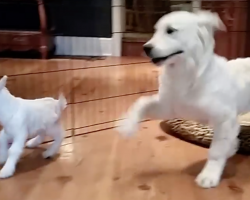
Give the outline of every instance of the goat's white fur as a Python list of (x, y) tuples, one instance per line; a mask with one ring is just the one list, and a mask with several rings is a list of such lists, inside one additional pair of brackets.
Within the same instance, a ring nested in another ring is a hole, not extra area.
[[(201, 11), (198, 13), (192, 13), (181, 11), (177, 11), (164, 16), (159, 20), (155, 26), (156, 30), (153, 36), (145, 45), (151, 44), (153, 48), (150, 57), (152, 58), (165, 56), (172, 53), (177, 50), (182, 50), (185, 52), (161, 62), (163, 70), (159, 78), (159, 89), (158, 94), (151, 96), (145, 96), (138, 99), (129, 109), (123, 120), (118, 123), (118, 131), (125, 136), (133, 135), (138, 129), (138, 124), (143, 118), (148, 117), (159, 119), (164, 119), (181, 118), (193, 120), (211, 125), (214, 130), (214, 137), (211, 145), (209, 151), (208, 159), (203, 169), (196, 179), (196, 183), (203, 188), (209, 188), (217, 186), (219, 184), (224, 167), (228, 158), (235, 154), (238, 148), (239, 123), (236, 117), (240, 114), (246, 113), (250, 111), (250, 58), (241, 58), (229, 61), (223, 57), (218, 56), (214, 52), (214, 31), (220, 29), (225, 31), (225, 27), (218, 15), (208, 11)], [(178, 30), (172, 34), (167, 34), (165, 29), (169, 26), (173, 27)]]
[[(32, 148), (37, 146), (43, 142), (46, 135), (51, 137), (55, 140), (48, 149), (43, 152), (43, 157), (46, 158), (54, 156), (57, 153), (64, 138), (64, 131), (60, 123), (60, 119), (62, 112), (66, 107), (67, 102), (63, 95), (60, 95), (58, 100), (51, 98), (45, 98), (30, 100), (14, 97), (5, 86), (7, 80), (7, 76), (4, 76), (0, 81), (0, 122), (3, 127), (3, 129), (0, 134), (0, 164), (4, 164), (4, 165), (0, 172), (0, 178), (7, 178), (13, 175), (15, 171), (16, 165), (22, 153), (25, 146)], [(8, 142), (12, 143), (8, 150)], [(31, 139), (27, 143), (27, 139)]]

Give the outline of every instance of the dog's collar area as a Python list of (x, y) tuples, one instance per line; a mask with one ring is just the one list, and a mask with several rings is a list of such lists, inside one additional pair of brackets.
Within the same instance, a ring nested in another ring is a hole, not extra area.
[(181, 50), (176, 52), (175, 52), (167, 56), (162, 57), (152, 58), (152, 62), (155, 64), (156, 64), (162, 61), (169, 59), (169, 58), (174, 56), (175, 55), (183, 53), (183, 51)]

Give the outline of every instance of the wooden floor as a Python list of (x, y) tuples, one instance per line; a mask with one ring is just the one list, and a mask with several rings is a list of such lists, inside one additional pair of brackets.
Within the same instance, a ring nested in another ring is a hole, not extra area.
[(49, 145), (49, 141), (34, 150), (26, 150), (18, 165), (15, 176), (5, 180), (0, 180), (0, 199), (7, 200), (68, 200), (72, 199), (91, 200), (203, 200), (250, 200), (250, 160), (247, 156), (238, 155), (230, 160), (223, 176), (223, 180), (218, 188), (207, 190), (202, 189), (195, 185), (194, 181), (195, 177), (203, 167), (207, 154), (207, 149), (193, 145), (175, 138), (167, 134), (161, 129), (160, 121), (151, 121), (142, 123), (141, 128), (137, 136), (128, 140), (121, 138), (113, 128), (114, 123), (135, 99), (142, 95), (149, 95), (156, 92), (158, 69), (142, 58), (108, 58), (104, 60), (89, 61), (85, 60), (57, 59), (47, 61), (37, 60), (26, 60), (0, 59), (0, 75), (9, 75), (8, 87), (13, 94), (25, 98), (37, 98), (47, 96), (57, 97), (60, 90), (64, 92), (69, 103), (68, 107), (63, 116), (63, 120), (67, 135), (61, 148), (60, 155), (52, 160), (43, 160), (40, 153)]

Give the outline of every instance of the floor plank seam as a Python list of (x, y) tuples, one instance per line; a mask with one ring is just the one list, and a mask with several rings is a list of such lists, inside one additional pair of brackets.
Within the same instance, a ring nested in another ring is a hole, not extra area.
[(31, 75), (44, 74), (60, 72), (71, 71), (83, 70), (90, 69), (100, 68), (115, 67), (119, 67), (127, 65), (132, 65), (145, 64), (150, 62), (136, 62), (138, 63), (133, 63), (117, 64), (101, 66), (86, 67), (82, 68), (83, 67), (79, 68), (74, 68), (58, 70), (45, 71), (37, 72), (24, 73), (16, 74), (5, 74), (8, 75), (10, 77), (22, 76), (27, 75)]
[(96, 101), (109, 99), (123, 97), (130, 96), (134, 95), (143, 94), (154, 92), (157, 92), (158, 90), (159, 89), (156, 89), (152, 90), (144, 91), (140, 92), (130, 93), (121, 95), (113, 96), (105, 97), (97, 99), (93, 99), (81, 101), (73, 102), (68, 103), (67, 105), (72, 105), (82, 103), (86, 103)]
[[(80, 133), (73, 135), (66, 136), (65, 139), (76, 137), (77, 137), (81, 136), (95, 133), (108, 130), (113, 129), (118, 127), (116, 126), (113, 125), (113, 126), (100, 129), (86, 132)], [(107, 124), (112, 122), (116, 122), (121, 120), (123, 119), (118, 119), (120, 120), (116, 120), (102, 123), (100, 124)], [(88, 126), (79, 128), (74, 129), (76, 130), (83, 129), (87, 127), (95, 126), (96, 125), (92, 125)], [(147, 119), (142, 121), (141, 122), (141, 123), (153, 121), (151, 119)], [(54, 140), (49, 140), (42, 143), (43, 144), (44, 144), (52, 142)], [(73, 131), (73, 127), (72, 129), (68, 129), (65, 131)], [(99, 125), (98, 123), (97, 125)]]

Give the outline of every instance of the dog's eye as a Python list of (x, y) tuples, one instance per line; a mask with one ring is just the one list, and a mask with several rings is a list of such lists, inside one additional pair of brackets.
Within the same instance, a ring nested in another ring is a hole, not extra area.
[(168, 27), (166, 31), (168, 34), (171, 34), (177, 31), (177, 30), (171, 27)]

